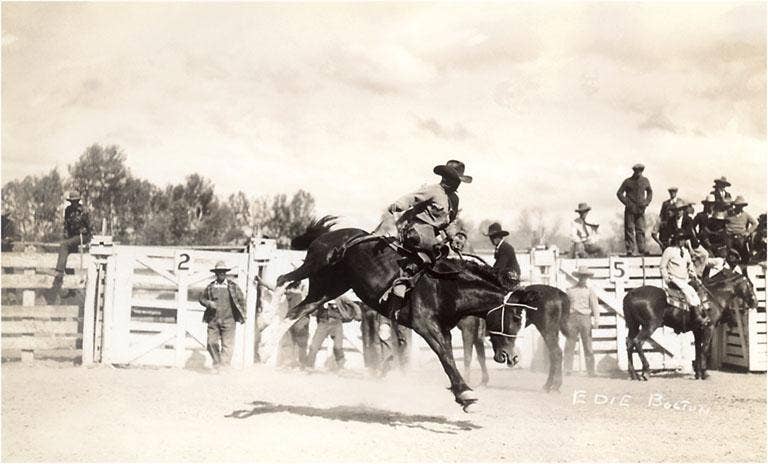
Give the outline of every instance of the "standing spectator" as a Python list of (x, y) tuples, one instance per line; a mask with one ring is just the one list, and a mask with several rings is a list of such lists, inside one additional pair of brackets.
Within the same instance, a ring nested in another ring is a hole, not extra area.
[(520, 281), (520, 267), (516, 257), (515, 251), (512, 245), (505, 241), (505, 237), (509, 235), (508, 231), (503, 230), (499, 223), (492, 223), (488, 229), (488, 233), (483, 235), (488, 236), (491, 242), (495, 247), (495, 251), (494, 256), (495, 260), (493, 268), (497, 270), (509, 273), (510, 279)]
[(204, 290), (199, 303), (206, 308), (202, 320), (208, 324), (207, 333), (207, 349), (212, 358), (214, 368), (217, 372), (221, 369), (228, 369), (231, 364), (236, 328), (236, 323), (245, 323), (246, 308), (244, 295), (237, 283), (227, 277), (227, 273), (231, 268), (227, 267), (223, 261), (218, 261), (211, 270), (215, 275), (215, 279)]
[(67, 200), (70, 204), (66, 208), (64, 214), (64, 223), (66, 238), (61, 242), (54, 276), (53, 288), (60, 288), (63, 282), (68, 255), (73, 252), (77, 252), (79, 247), (89, 243), (91, 238), (91, 227), (88, 213), (80, 202), (80, 196), (78, 192), (70, 191)]
[(659, 222), (662, 228), (664, 224), (675, 217), (674, 208), (678, 190), (677, 186), (673, 186), (668, 188), (669, 198), (663, 202), (660, 211), (659, 218)]
[(749, 236), (758, 228), (758, 222), (750, 215), (744, 211), (744, 207), (748, 205), (745, 199), (739, 194), (733, 203), (733, 210), (727, 217), (726, 228), (728, 235), (729, 245), (729, 249), (735, 249), (740, 254), (743, 263), (746, 263), (749, 253), (747, 246)]
[(714, 206), (715, 210), (719, 210), (726, 211), (729, 207), (732, 200), (731, 194), (724, 189), (732, 185), (730, 184), (724, 175), (719, 178), (714, 180), (713, 190), (709, 193), (715, 197), (715, 204)]
[(599, 224), (590, 224), (587, 220), (587, 216), (591, 208), (587, 203), (579, 203), (575, 212), (579, 215), (571, 224), (572, 258), (579, 258), (600, 257), (604, 254), (602, 249), (597, 243)]
[[(284, 336), (280, 343), (280, 351), (283, 355), (280, 361), (285, 365), (292, 367), (298, 366), (303, 368), (307, 366), (307, 355), (309, 335), (309, 315), (306, 315), (292, 325)], [(306, 290), (303, 281), (296, 281), (287, 286), (285, 292), (286, 302), (289, 310), (301, 303), (306, 295)]]
[(750, 240), (750, 249), (752, 262), (762, 262), (766, 261), (766, 214), (764, 213), (759, 215), (758, 220), (758, 226)]
[(701, 234), (702, 234), (707, 221), (712, 214), (712, 209), (715, 202), (714, 195), (710, 194), (701, 202), (703, 206), (703, 210), (694, 216), (692, 224), (698, 240), (701, 241)]
[(638, 163), (633, 166), (633, 175), (623, 181), (617, 192), (617, 197), (625, 206), (624, 219), (625, 241), (626, 253), (630, 256), (634, 255), (635, 244), (637, 247), (637, 252), (642, 255), (647, 254), (646, 248), (645, 225), (645, 210), (652, 200), (652, 190), (649, 180), (642, 175), (645, 168), (643, 164)]
[(599, 308), (598, 299), (595, 293), (588, 285), (588, 279), (594, 274), (585, 266), (580, 266), (573, 275), (578, 278), (578, 283), (567, 291), (571, 306), (571, 311), (567, 324), (568, 332), (564, 352), (564, 369), (566, 376), (571, 374), (573, 367), (573, 359), (575, 347), (579, 337), (581, 337), (588, 376), (595, 376), (595, 369), (591, 329), (598, 329), (599, 315)]
[(343, 348), (343, 341), (344, 337), (343, 328), (343, 324), (345, 317), (342, 313), (360, 314), (360, 310), (357, 305), (344, 296), (323, 304), (316, 312), (317, 326), (312, 338), (309, 349), (307, 364), (309, 368), (313, 368), (317, 354), (325, 339), (330, 336), (333, 341), (333, 353), (336, 363), (335, 369), (340, 369), (344, 367), (345, 359)]

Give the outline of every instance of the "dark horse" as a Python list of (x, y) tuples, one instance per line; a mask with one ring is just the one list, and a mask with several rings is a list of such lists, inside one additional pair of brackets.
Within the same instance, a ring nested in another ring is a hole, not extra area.
[[(461, 318), (470, 315), (485, 316), (493, 309), (501, 309), (486, 319), (491, 335), (496, 361), (510, 366), (514, 364), (513, 353), (514, 343), (522, 318), (519, 304), (536, 307), (541, 296), (526, 289), (511, 290), (514, 284), (488, 266), (468, 261), (446, 259), (436, 262), (432, 271), (426, 272), (419, 278), (407, 296), (405, 309), (398, 314), (398, 323), (411, 328), (422, 337), (437, 355), (450, 381), (450, 388), (457, 402), (465, 408), (477, 400), (456, 368), (452, 352), (450, 331)], [(340, 295), (351, 288), (366, 305), (387, 316), (385, 305), (379, 300), (399, 275), (398, 261), (404, 258), (388, 246), (385, 238), (371, 236), (363, 230), (350, 228), (331, 230), (333, 217), (326, 217), (312, 223), (306, 232), (292, 241), (292, 248), (308, 250), (305, 261), (299, 268), (278, 278), (277, 284), (309, 278), (309, 292), (304, 301), (289, 312), (287, 317), (294, 320), (312, 312), (322, 304)], [(353, 238), (358, 243), (351, 245)]]
[[(735, 317), (740, 317), (739, 310), (757, 307), (757, 300), (751, 280), (740, 274), (729, 270), (723, 270), (704, 284), (710, 295), (708, 316), (713, 324), (703, 327), (695, 327), (691, 320), (690, 311), (682, 310), (668, 305), (665, 290), (652, 286), (643, 286), (630, 291), (623, 300), (623, 309), (628, 330), (627, 341), (628, 369), (631, 380), (647, 380), (649, 366), (642, 349), (642, 344), (649, 339), (655, 330), (663, 325), (673, 328), (677, 332), (694, 331), (695, 353), (694, 370), (696, 379), (704, 379), (708, 378), (706, 363), (715, 326), (724, 322), (731, 326), (735, 325)], [(642, 363), (642, 372), (639, 376), (635, 371), (631, 355), (636, 349)]]

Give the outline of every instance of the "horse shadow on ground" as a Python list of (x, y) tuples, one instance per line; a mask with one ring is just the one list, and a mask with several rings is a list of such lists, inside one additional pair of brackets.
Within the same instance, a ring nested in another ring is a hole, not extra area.
[(249, 410), (236, 410), (224, 417), (239, 419), (246, 419), (256, 415), (286, 412), (307, 417), (318, 417), (331, 420), (337, 420), (347, 422), (376, 423), (393, 427), (404, 427), (420, 429), (434, 433), (449, 434), (456, 434), (460, 432), (473, 430), (482, 428), (469, 421), (462, 420), (454, 421), (441, 416), (413, 415), (373, 408), (365, 405), (349, 406), (338, 406), (327, 408), (319, 408), (307, 406), (299, 406), (276, 404), (263, 401), (252, 401), (253, 408)]

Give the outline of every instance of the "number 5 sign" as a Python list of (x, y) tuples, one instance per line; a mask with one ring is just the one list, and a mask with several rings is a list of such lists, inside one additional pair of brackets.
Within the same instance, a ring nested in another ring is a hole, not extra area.
[(629, 275), (628, 264), (623, 258), (617, 257), (611, 257), (609, 260), (609, 281), (613, 283), (621, 282), (625, 282), (629, 280)]

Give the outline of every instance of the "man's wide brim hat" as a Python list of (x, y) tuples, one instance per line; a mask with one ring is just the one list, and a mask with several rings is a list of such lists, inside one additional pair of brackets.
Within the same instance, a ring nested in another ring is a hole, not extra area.
[(224, 261), (218, 261), (215, 265), (210, 271), (214, 273), (219, 272), (226, 272), (231, 270), (231, 268), (227, 266), (226, 265)]
[(583, 202), (578, 204), (577, 209), (575, 209), (575, 212), (580, 213), (580, 212), (589, 211), (592, 209), (587, 203), (586, 203)]
[(734, 205), (740, 206), (744, 206), (748, 205), (748, 203), (744, 198), (744, 197), (740, 195), (739, 194), (733, 202)]
[(433, 172), (436, 174), (448, 179), (460, 181), (466, 183), (472, 183), (472, 177), (464, 174), (465, 166), (462, 162), (455, 160), (450, 160), (444, 165), (439, 165), (434, 167)]
[(719, 178), (714, 180), (714, 183), (717, 184), (719, 183), (727, 187), (727, 186), (731, 186), (731, 184), (724, 175)]
[(68, 201), (76, 201), (81, 199), (79, 192), (75, 191), (70, 191), (66, 199)]
[(581, 265), (583, 266), (579, 266), (577, 270), (572, 274), (575, 276), (585, 276), (589, 277), (595, 275), (593, 274), (595, 273), (585, 266)]
[(484, 235), (490, 237), (501, 236), (505, 236), (509, 235), (509, 232), (502, 229), (501, 225), (498, 223), (493, 223), (489, 226), (488, 231), (489, 232), (484, 234)]
[(674, 207), (676, 209), (683, 209), (693, 205), (693, 203), (682, 199), (679, 199), (675, 202)]

